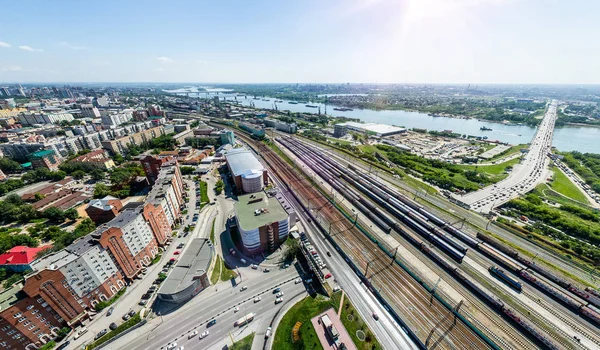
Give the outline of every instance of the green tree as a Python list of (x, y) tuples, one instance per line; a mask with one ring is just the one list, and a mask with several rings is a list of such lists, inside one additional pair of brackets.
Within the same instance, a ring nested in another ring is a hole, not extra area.
[(45, 195), (38, 192), (37, 191), (34, 195), (35, 200), (38, 201), (44, 199), (46, 196)]
[(19, 171), (23, 170), (22, 169), (21, 165), (17, 162), (8, 158), (4, 157), (3, 157), (1, 158), (0, 159), (0, 170), (1, 170), (6, 173), (13, 173)]
[(73, 221), (78, 219), (79, 217), (79, 215), (76, 209), (72, 208), (65, 210), (64, 213), (66, 219)]
[(56, 223), (61, 223), (65, 221), (65, 212), (58, 208), (54, 207), (51, 207), (43, 211), (43, 216), (49, 220), (50, 221)]
[(180, 169), (182, 175), (191, 175), (194, 171), (194, 167), (188, 166), (182, 166)]
[(99, 198), (107, 196), (109, 194), (109, 190), (108, 186), (103, 183), (96, 183), (94, 191), (94, 197)]
[(93, 180), (98, 181), (104, 179), (105, 175), (103, 171), (101, 169), (95, 168), (89, 172), (90, 175)]
[(71, 174), (73, 178), (79, 180), (83, 179), (86, 175), (86, 173), (82, 170), (78, 170), (76, 171), (75, 171)]

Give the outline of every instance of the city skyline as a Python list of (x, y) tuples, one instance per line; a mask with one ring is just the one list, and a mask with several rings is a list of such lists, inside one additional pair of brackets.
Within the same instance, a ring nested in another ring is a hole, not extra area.
[(600, 82), (600, 48), (595, 44), (594, 35), (600, 28), (594, 17), (600, 8), (600, 4), (581, 0), (566, 4), (555, 1), (549, 3), (538, 0), (456, 0), (346, 1), (336, 0), (324, 4), (316, 1), (292, 2), (265, 1), (261, 2), (200, 3), (185, 1), (169, 4), (155, 1), (118, 3), (109, 1), (100, 7), (86, 3), (64, 6), (42, 2), (3, 5), (5, 29), (0, 37), (0, 83), (63, 82), (147, 82), (166, 83), (189, 82), (232, 83), (329, 83), (362, 82), (366, 83), (507, 84), (592, 84)]

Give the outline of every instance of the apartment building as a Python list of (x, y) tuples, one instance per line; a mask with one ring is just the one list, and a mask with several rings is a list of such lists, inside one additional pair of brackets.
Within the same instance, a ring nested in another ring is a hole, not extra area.
[(153, 139), (158, 137), (164, 134), (164, 129), (161, 125), (153, 128), (136, 133), (113, 140), (107, 140), (101, 142), (103, 148), (110, 151), (114, 154), (121, 154), (126, 153), (127, 149), (132, 145), (136, 145), (138, 146), (143, 144), (148, 143)]

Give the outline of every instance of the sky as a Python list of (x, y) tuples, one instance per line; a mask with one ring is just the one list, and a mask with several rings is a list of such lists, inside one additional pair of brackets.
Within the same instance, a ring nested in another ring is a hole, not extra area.
[(600, 1), (592, 0), (291, 0), (122, 1), (29, 0), (3, 2), (0, 26), (0, 83), (19, 82), (193, 82), (220, 83), (467, 83), (600, 84)]

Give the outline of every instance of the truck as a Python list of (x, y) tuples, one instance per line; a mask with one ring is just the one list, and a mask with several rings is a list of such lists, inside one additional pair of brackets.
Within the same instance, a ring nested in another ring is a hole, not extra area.
[(237, 320), (234, 324), (234, 326), (240, 327), (250, 322), (254, 319), (255, 315), (255, 313), (250, 313), (245, 316)]
[(334, 341), (338, 339), (339, 335), (339, 333), (335, 326), (333, 324), (328, 316), (329, 315), (324, 315), (320, 318), (322, 323), (325, 327), (330, 336)]

